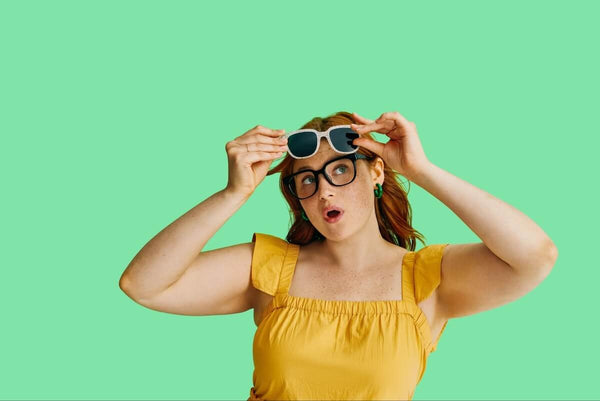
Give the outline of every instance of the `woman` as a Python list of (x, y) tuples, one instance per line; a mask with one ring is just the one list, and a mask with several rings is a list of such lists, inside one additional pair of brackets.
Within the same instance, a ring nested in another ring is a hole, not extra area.
[[(315, 118), (293, 133), (257, 126), (226, 144), (229, 163), (228, 185), (174, 221), (144, 246), (126, 269), (120, 281), (121, 288), (135, 301), (154, 310), (187, 315), (235, 314), (253, 308), (257, 328), (254, 340), (254, 371), (250, 399), (411, 399), (415, 388), (423, 375), (428, 355), (435, 350), (449, 319), (489, 310), (517, 299), (536, 287), (549, 273), (558, 256), (555, 245), (542, 229), (518, 210), (431, 163), (423, 151), (415, 125), (396, 112), (383, 113), (377, 120), (371, 121), (354, 113), (339, 112), (324, 119)], [(227, 220), (248, 199), (266, 175), (281, 172), (280, 187), (292, 211), (293, 221), (286, 240), (255, 232), (251, 242), (203, 252), (204, 245)], [(423, 238), (411, 226), (410, 207), (404, 190), (396, 179), (398, 173), (431, 193), (458, 215), (484, 242), (465, 244), (432, 244), (415, 252), (415, 240)], [(375, 141), (369, 133), (377, 131), (391, 138), (385, 144)], [(269, 165), (287, 150), (287, 157), (269, 172)]]

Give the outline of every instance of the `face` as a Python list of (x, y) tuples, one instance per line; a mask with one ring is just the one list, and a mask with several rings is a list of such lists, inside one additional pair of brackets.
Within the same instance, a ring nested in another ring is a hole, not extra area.
[[(383, 161), (379, 157), (371, 169), (367, 160), (362, 159), (356, 160), (356, 178), (350, 184), (343, 186), (335, 186), (330, 184), (321, 173), (318, 177), (318, 188), (315, 194), (310, 197), (299, 201), (312, 225), (327, 238), (337, 241), (341, 240), (359, 231), (367, 222), (369, 218), (374, 218), (374, 189), (377, 182), (383, 185)], [(326, 139), (322, 137), (318, 152), (309, 158), (294, 160), (293, 172), (298, 172), (303, 166), (317, 171), (329, 160), (342, 156), (331, 148)], [(327, 206), (335, 206), (344, 212), (336, 222), (328, 222), (322, 213)]]

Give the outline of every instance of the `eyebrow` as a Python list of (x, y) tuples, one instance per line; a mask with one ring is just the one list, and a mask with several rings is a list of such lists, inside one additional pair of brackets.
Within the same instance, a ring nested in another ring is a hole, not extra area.
[[(312, 170), (312, 168), (308, 165), (304, 165), (300, 167), (296, 169), (297, 170), (293, 173), (296, 173), (304, 169), (307, 169)], [(335, 156), (330, 159), (324, 162), (321, 166), (321, 167), (328, 163), (329, 162), (339, 157), (340, 156)]]

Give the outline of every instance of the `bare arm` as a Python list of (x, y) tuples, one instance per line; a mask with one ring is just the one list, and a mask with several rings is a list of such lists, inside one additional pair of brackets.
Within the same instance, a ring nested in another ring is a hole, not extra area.
[(229, 166), (229, 179), (226, 187), (200, 203), (163, 229), (143, 247), (129, 264), (120, 279), (119, 286), (132, 299), (149, 308), (170, 313), (198, 315), (237, 313), (252, 307), (255, 293), (250, 280), (253, 243), (239, 244), (207, 252), (201, 252), (206, 243), (219, 229), (246, 201), (265, 177), (271, 163), (282, 154), (287, 145), (279, 139), (285, 133), (258, 125), (226, 144)]
[(200, 203), (163, 229), (144, 246), (132, 260), (122, 275), (119, 284), (122, 289), (131, 297), (135, 299), (149, 299), (165, 290), (179, 279), (201, 251), (207, 242), (238, 209), (244, 204), (248, 197), (226, 189), (219, 191)]
[(442, 278), (438, 291), (438, 305), (448, 319), (472, 314), (495, 308), (518, 299), (534, 289), (551, 271), (558, 257), (558, 251), (553, 242), (539, 226), (521, 211), (477, 187), (432, 164), (414, 181), (453, 210), (483, 242), (463, 244), (450, 244), (444, 250), (442, 261)]

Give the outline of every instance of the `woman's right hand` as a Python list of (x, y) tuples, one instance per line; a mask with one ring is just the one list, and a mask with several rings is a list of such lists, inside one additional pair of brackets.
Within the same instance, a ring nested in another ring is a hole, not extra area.
[(226, 189), (241, 196), (248, 197), (253, 193), (256, 188), (264, 179), (272, 162), (283, 154), (287, 149), (287, 140), (284, 139), (285, 130), (274, 130), (258, 125), (240, 136), (226, 143), (226, 150), (228, 158), (229, 169), (229, 175)]

